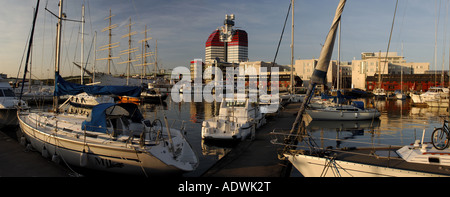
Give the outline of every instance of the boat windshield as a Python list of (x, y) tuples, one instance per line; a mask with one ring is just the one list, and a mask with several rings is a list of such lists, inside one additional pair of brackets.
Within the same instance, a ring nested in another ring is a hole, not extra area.
[(226, 104), (227, 107), (244, 107), (245, 105), (245, 101), (233, 101), (231, 102), (227, 101)]

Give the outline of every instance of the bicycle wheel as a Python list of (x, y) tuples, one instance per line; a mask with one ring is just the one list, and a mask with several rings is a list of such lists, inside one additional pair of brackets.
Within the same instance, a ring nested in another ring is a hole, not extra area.
[(448, 147), (449, 140), (448, 139), (449, 135), (448, 131), (445, 130), (441, 128), (437, 128), (433, 131), (432, 136), (432, 138), (431, 138), (433, 146), (437, 149), (440, 150), (442, 150)]

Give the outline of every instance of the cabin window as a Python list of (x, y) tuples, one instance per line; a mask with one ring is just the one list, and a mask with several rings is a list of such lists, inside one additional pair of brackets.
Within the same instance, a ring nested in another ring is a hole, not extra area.
[(2, 90), (0, 90), (0, 97), (4, 97), (4, 95)]
[(439, 164), (440, 163), (440, 159), (438, 158), (430, 157), (428, 159), (430, 164), (431, 163), (435, 163)]
[(4, 89), (3, 92), (4, 92), (4, 96), (7, 97), (15, 97), (15, 96), (14, 92), (10, 89)]

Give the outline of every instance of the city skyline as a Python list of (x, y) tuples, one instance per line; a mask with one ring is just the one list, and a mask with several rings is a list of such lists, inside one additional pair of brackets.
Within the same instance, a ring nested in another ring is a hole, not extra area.
[[(142, 33), (146, 24), (150, 30), (148, 35), (153, 38), (150, 44), (153, 51), (155, 46), (154, 40), (158, 40), (158, 60), (160, 68), (169, 69), (179, 66), (188, 67), (191, 60), (205, 57), (205, 43), (209, 35), (222, 24), (226, 14), (235, 14), (235, 28), (245, 30), (248, 34), (248, 61), (273, 61), (290, 0), (276, 1), (208, 1), (204, 0), (186, 1), (163, 1), (115, 0), (109, 1), (101, 0), (81, 1), (65, 1), (64, 10), (68, 19), (81, 20), (81, 3), (86, 5), (85, 42), (85, 57), (93, 61), (93, 54), (89, 55), (94, 31), (97, 31), (97, 48), (107, 44), (107, 32), (100, 31), (108, 25), (104, 19), (109, 16), (109, 9), (113, 10), (113, 24), (119, 24), (113, 31), (113, 42), (120, 42), (121, 46), (114, 52), (113, 56), (119, 56), (120, 51), (128, 48), (127, 39), (120, 36), (128, 34), (126, 26), (130, 18), (136, 24), (131, 27), (138, 32), (133, 38), (133, 47), (140, 48), (139, 40), (143, 39)], [(437, 45), (437, 69), (440, 70), (444, 59), (445, 63), (444, 69), (448, 71), (450, 37), (445, 36), (447, 31), (449, 1), (428, 1), (410, 0), (399, 2), (389, 51), (401, 54), (403, 45), (403, 53), (407, 62), (430, 62), (430, 69), (435, 69), (435, 26), (438, 18)], [(360, 0), (358, 1), (348, 1), (342, 16), (341, 61), (349, 61), (360, 58), (362, 52), (386, 52), (396, 1), (376, 1)], [(10, 77), (16, 77), (31, 27), (33, 7), (37, 4), (35, 0), (16, 1), (12, 0), (5, 0), (0, 12), (2, 28), (0, 42), (3, 46), (0, 52), (2, 63), (0, 73), (6, 73)], [(297, 0), (295, 4), (295, 44), (294, 59), (318, 58), (322, 44), (328, 31), (338, 0), (303, 1)], [(56, 28), (56, 18), (43, 9), (46, 7), (56, 14), (58, 0), (41, 1), (36, 26), (33, 59), (33, 75), (39, 78), (52, 78), (54, 63), (54, 44)], [(79, 69), (73, 66), (72, 62), (80, 62), (80, 23), (66, 21), (64, 25), (62, 69), (62, 75), (79, 75)], [(289, 17), (276, 63), (283, 65), (290, 65), (291, 21)], [(117, 63), (125, 60), (125, 56), (120, 56), (121, 59), (115, 60), (112, 71), (116, 73), (125, 73), (126, 65)], [(97, 70), (105, 72), (106, 61), (97, 61)], [(97, 52), (97, 59), (106, 57), (105, 52)], [(337, 51), (335, 47), (332, 59), (337, 59)], [(23, 63), (19, 72), (23, 73)], [(139, 70), (135, 65), (135, 73)]]

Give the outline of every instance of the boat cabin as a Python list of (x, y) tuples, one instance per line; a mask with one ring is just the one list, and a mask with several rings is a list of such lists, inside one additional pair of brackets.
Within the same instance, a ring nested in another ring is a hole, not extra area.
[(87, 120), (82, 122), (82, 129), (89, 131), (111, 134), (114, 138), (120, 135), (140, 135), (143, 130), (144, 125), (142, 123), (143, 117), (136, 105), (131, 103), (121, 103), (117, 104), (113, 103), (104, 103), (93, 107), (92, 113), (88, 116)]

